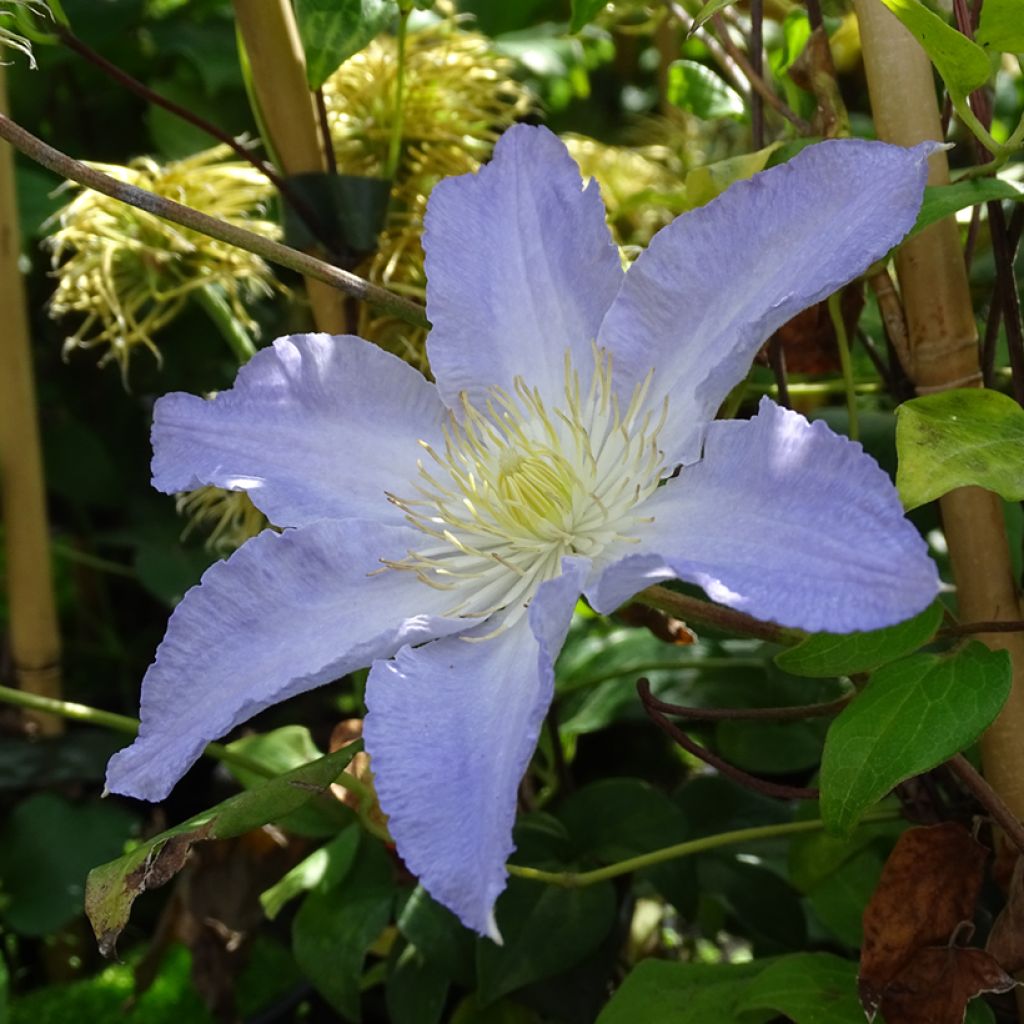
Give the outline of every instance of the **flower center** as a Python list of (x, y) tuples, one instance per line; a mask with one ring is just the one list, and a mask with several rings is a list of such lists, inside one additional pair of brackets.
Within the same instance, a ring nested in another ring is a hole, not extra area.
[(668, 399), (652, 409), (647, 401), (654, 371), (636, 387), (624, 412), (612, 387), (611, 355), (593, 346), (594, 369), (586, 392), (581, 391), (579, 375), (566, 354), (563, 391), (555, 407), (518, 377), (511, 394), (498, 386), (490, 389), (480, 408), (463, 395), (460, 418), (451, 413), (444, 427), (444, 451), (420, 441), (429, 459), (420, 460), (414, 498), (387, 495), (428, 542), (399, 561), (385, 561), (388, 568), (414, 572), (426, 585), (452, 591), (453, 605), (446, 614), (483, 619), (503, 610), (506, 626), (523, 614), (539, 584), (560, 574), (562, 557), (575, 554), (593, 558), (614, 542), (637, 542), (637, 527), (649, 521), (640, 506), (657, 487), (665, 468), (657, 436), (667, 416)]

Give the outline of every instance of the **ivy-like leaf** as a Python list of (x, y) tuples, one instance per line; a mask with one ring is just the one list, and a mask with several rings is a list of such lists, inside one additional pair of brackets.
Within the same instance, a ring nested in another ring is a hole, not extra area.
[(1013, 183), (996, 178), (967, 179), (966, 180), (943, 186), (930, 186), (925, 188), (924, 199), (916, 222), (910, 234), (914, 234), (947, 216), (972, 206), (991, 201), (1013, 200), (1024, 201), (1024, 190)]
[(918, 0), (882, 0), (885, 4), (914, 36), (926, 52), (950, 91), (955, 97), (962, 98), (988, 81), (991, 71), (988, 57), (984, 50), (927, 8)]
[(825, 678), (869, 672), (914, 652), (933, 637), (942, 620), (942, 605), (936, 601), (916, 616), (896, 625), (873, 631), (844, 634), (819, 633), (810, 635), (799, 643), (775, 655), (775, 664), (790, 674), (815, 678)]
[(915, 655), (891, 664), (876, 672), (865, 689), (834, 721), (826, 739), (820, 775), (822, 817), (830, 831), (846, 834), (856, 823), (864, 812), (901, 781), (932, 768), (971, 744), (994, 719), (1009, 695), (1011, 683), (1010, 659), (1005, 651), (992, 651), (979, 643), (972, 643), (953, 656)]
[(295, 0), (295, 10), (300, 36), (306, 56), (307, 79), (311, 89), (318, 89), (343, 62), (363, 48), (384, 29), (397, 13), (397, 6), (394, 0)]
[(113, 954), (118, 937), (127, 923), (134, 900), (144, 892), (166, 883), (182, 868), (193, 843), (209, 839), (231, 838), (280, 819), (326, 791), (363, 745), (358, 742), (243, 792), (140, 844), (124, 856), (95, 868), (88, 876), (85, 895), (85, 908), (104, 956)]
[(739, 94), (712, 70), (695, 61), (678, 60), (669, 65), (666, 96), (672, 104), (702, 119), (709, 120), (725, 117), (742, 117), (745, 113), (745, 105)]
[(896, 441), (899, 460), (896, 484), (905, 508), (913, 509), (958, 487), (976, 485), (995, 492), (1008, 501), (1024, 500), (1024, 410), (1012, 399), (995, 391), (983, 389), (957, 389), (909, 400), (897, 409)]
[(979, 46), (989, 51), (1020, 53), (1024, 52), (1024, 9), (1021, 4), (1021, 0), (985, 0), (981, 13), (975, 39)]

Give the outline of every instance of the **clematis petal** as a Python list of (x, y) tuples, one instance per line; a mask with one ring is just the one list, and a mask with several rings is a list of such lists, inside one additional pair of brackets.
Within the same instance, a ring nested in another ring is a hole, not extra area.
[(168, 494), (208, 484), (248, 492), (256, 505), (278, 526), (297, 526), (323, 518), (367, 518), (400, 524), (404, 514), (387, 502), (384, 490), (416, 477), (416, 462), (423, 452), (419, 439), (437, 443), (444, 409), (432, 384), (402, 360), (357, 337), (316, 334), (285, 337), (258, 353), (239, 372), (234, 387), (209, 400), (178, 392), (159, 399), (154, 410), (153, 485)]
[(540, 586), (527, 616), (492, 639), (473, 641), (455, 637), (400, 651), (395, 661), (375, 661), (367, 685), (368, 714), (363, 728), (379, 798), (402, 858), (432, 896), (457, 914), (466, 926), (498, 940), (493, 919), (493, 904), (506, 885), (505, 861), (514, 848), (511, 837), (518, 785), (526, 769), (552, 695), (554, 660), (562, 644), (590, 563), (583, 559), (564, 559), (563, 575)]
[(466, 628), (466, 621), (442, 617), (450, 595), (423, 586), (412, 573), (393, 570), (369, 576), (380, 568), (379, 557), (400, 557), (419, 535), (408, 529), (352, 520), (324, 521), (280, 534), (268, 530), (246, 543), (226, 561), (214, 564), (174, 611), (164, 639), (142, 684), (141, 727), (135, 743), (115, 755), (108, 766), (107, 787), (114, 792), (153, 801), (162, 799), (212, 740), (269, 706), (368, 664), (374, 657), (388, 657), (404, 645), (422, 642)]
[(673, 575), (701, 586), (712, 599), (762, 618), (813, 631), (846, 632), (881, 628), (917, 614), (935, 598), (940, 581), (922, 538), (905, 516), (890, 479), (858, 444), (831, 432), (822, 421), (813, 423), (764, 399), (756, 416), (748, 421), (715, 421), (708, 429), (704, 458), (656, 491), (643, 510), (654, 517), (635, 553), (608, 567), (586, 594), (597, 610), (608, 611), (648, 584)]
[(511, 389), (515, 375), (522, 374), (548, 398), (561, 396), (567, 347), (579, 367), (591, 366), (591, 344), (622, 280), (621, 262), (606, 225), (604, 209), (596, 181), (583, 187), (578, 168), (559, 139), (544, 127), (513, 126), (498, 141), (492, 162), (477, 173), (441, 181), (432, 191), (425, 222), (428, 315), (433, 325), (427, 344), (430, 363), (445, 403), (454, 407), (462, 390), (477, 401), (491, 384)]
[(626, 393), (654, 367), (657, 374), (657, 396), (671, 394), (669, 418), (661, 437), (670, 440), (669, 462), (693, 462), (699, 455), (703, 429), (731, 388), (744, 377), (758, 348), (788, 319), (851, 280), (896, 245), (913, 226), (922, 198), (932, 142), (910, 149), (859, 140), (833, 140), (806, 148), (790, 161), (736, 184), (708, 205), (684, 214), (657, 234), (627, 273), (625, 283), (602, 326), (598, 341), (613, 354), (620, 390)]

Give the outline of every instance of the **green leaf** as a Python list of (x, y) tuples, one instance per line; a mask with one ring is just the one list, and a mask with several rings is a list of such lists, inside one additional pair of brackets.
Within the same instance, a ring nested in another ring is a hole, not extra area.
[(666, 96), (672, 104), (702, 119), (709, 120), (725, 117), (742, 117), (745, 113), (745, 106), (739, 94), (711, 69), (695, 61), (677, 60), (669, 64)]
[(968, 1005), (964, 1020), (964, 1024), (996, 1024), (996, 1019), (991, 1007), (980, 998), (975, 998)]
[(857, 996), (857, 964), (826, 953), (808, 953), (784, 957), (767, 966), (747, 987), (735, 1006), (738, 1012), (770, 1009), (784, 1015), (795, 1024), (863, 1024), (865, 1017)]
[(530, 983), (560, 973), (577, 964), (600, 945), (614, 923), (616, 910), (615, 890), (610, 882), (574, 889), (546, 886), (513, 877), (497, 905), (497, 923), (505, 944), (500, 947), (487, 938), (479, 940), (477, 948), (477, 972), (480, 1000), (485, 1003), (493, 1001)]
[[(320, 230), (320, 236), (340, 258), (353, 264), (376, 251), (379, 237), (387, 216), (392, 182), (384, 178), (332, 173), (304, 173), (288, 176), (288, 185), (310, 211)], [(308, 224), (287, 204), (283, 209), (284, 241), (295, 248), (307, 249), (315, 246), (320, 240), (312, 234)]]
[(572, 14), (569, 29), (570, 33), (576, 33), (593, 20), (606, 4), (607, 0), (572, 0), (571, 6)]
[(862, 921), (864, 909), (878, 885), (883, 865), (883, 855), (873, 846), (868, 846), (833, 873), (813, 887), (807, 895), (808, 901), (819, 920), (843, 943), (851, 949), (859, 949), (863, 943)]
[(1012, 182), (996, 178), (979, 178), (966, 180), (943, 186), (926, 186), (923, 201), (916, 223), (910, 232), (911, 236), (945, 217), (972, 206), (991, 201), (1014, 200), (1024, 200), (1024, 190)]
[(984, 0), (975, 39), (979, 46), (989, 51), (1020, 53), (1024, 52), (1024, 4), (1019, 0)]
[(475, 986), (475, 936), (460, 924), (455, 915), (432, 899), (422, 886), (418, 886), (411, 894), (398, 914), (397, 925), (399, 932), (422, 953), (429, 963), (435, 966), (447, 976), (467, 988)]
[(354, 823), (342, 831), (330, 842), (319, 848), (286, 873), (278, 882), (260, 895), (260, 903), (268, 920), (273, 920), (288, 902), (321, 884), (326, 879), (341, 880), (353, 863), (359, 846), (360, 827)]
[(299, 31), (306, 57), (308, 83), (312, 90), (318, 89), (343, 62), (363, 48), (384, 29), (397, 13), (397, 6), (393, 0), (295, 0), (295, 10)]
[(138, 822), (135, 816), (116, 804), (94, 801), (76, 804), (52, 793), (39, 793), (16, 805), (7, 818), (0, 840), (0, 877), (3, 881), (4, 897), (2, 917), (6, 926), (25, 935), (39, 936), (56, 931), (82, 912), (86, 878), (91, 867), (121, 851)]
[(736, 181), (748, 179), (765, 168), (772, 155), (781, 147), (782, 142), (775, 142), (762, 149), (749, 153), (739, 155), (694, 168), (686, 174), (684, 185), (687, 206), (691, 208), (703, 205), (715, 198)]
[(820, 775), (822, 817), (830, 831), (847, 833), (866, 810), (901, 781), (932, 768), (971, 744), (994, 719), (1010, 693), (1011, 669), (1007, 652), (990, 650), (980, 643), (973, 643), (951, 656), (915, 655), (886, 666), (874, 674), (866, 688), (833, 722), (826, 740)]
[(952, 94), (961, 99), (987, 82), (991, 73), (988, 57), (984, 50), (927, 8), (918, 0), (882, 0), (885, 4), (914, 36), (926, 52)]
[(678, 805), (668, 796), (642, 780), (634, 778), (608, 778), (588, 785), (570, 795), (563, 804), (559, 816), (571, 836), (574, 853), (606, 862), (616, 861), (684, 841), (687, 837), (686, 819)]
[(297, 964), (332, 1007), (349, 1020), (358, 1021), (360, 1017), (360, 984), (363, 965), (367, 952), (389, 921), (395, 894), (392, 866), (389, 856), (380, 843), (362, 834), (354, 864), (339, 882), (328, 878), (306, 896), (295, 918), (292, 929), (293, 951)]
[(241, 793), (142, 843), (124, 856), (94, 869), (88, 876), (85, 895), (85, 908), (104, 956), (113, 954), (118, 937), (127, 923), (134, 900), (145, 891), (163, 885), (182, 868), (193, 843), (204, 840), (234, 837), (280, 819), (326, 791), (362, 747), (361, 741)]
[(873, 631), (844, 634), (817, 633), (809, 636), (796, 645), (777, 654), (774, 661), (778, 667), (794, 675), (816, 678), (827, 678), (868, 672), (915, 651), (933, 637), (942, 620), (942, 605), (936, 601), (916, 616), (896, 625)]
[(413, 945), (399, 941), (394, 944), (388, 964), (388, 973), (385, 985), (385, 992), (389, 1024), (437, 1024), (443, 1011), (449, 988), (449, 978), (429, 962), (421, 951)]
[(693, 22), (689, 33), (691, 34), (705, 23), (717, 13), (736, 1), (734, 0), (708, 0), (701, 8)]
[(647, 958), (640, 962), (627, 977), (598, 1018), (596, 1024), (637, 1024), (642, 1021), (657, 1024), (738, 1024), (733, 1006), (749, 982), (766, 967), (760, 960), (738, 965), (714, 965), (672, 962)]
[(745, 937), (752, 941), (755, 954), (773, 954), (803, 947), (807, 940), (806, 919), (800, 896), (782, 877), (763, 865), (748, 863), (733, 856), (719, 854), (701, 857), (698, 863), (699, 888), (705, 896), (710, 895), (723, 902)]
[[(306, 726), (290, 725), (267, 732), (243, 737), (229, 744), (227, 748), (263, 765), (272, 775), (280, 775), (320, 758), (322, 754)], [(274, 822), (280, 827), (294, 834), (314, 838), (332, 837), (353, 820), (352, 812), (339, 802), (320, 801), (308, 804)], [(250, 789), (264, 781), (266, 777), (229, 763), (228, 768), (245, 788)]]
[(1008, 501), (1024, 499), (1024, 410), (1013, 399), (992, 390), (973, 388), (951, 390), (910, 400), (897, 409), (896, 437), (899, 460), (896, 484), (905, 507), (912, 510), (958, 487), (976, 485), (995, 492)]

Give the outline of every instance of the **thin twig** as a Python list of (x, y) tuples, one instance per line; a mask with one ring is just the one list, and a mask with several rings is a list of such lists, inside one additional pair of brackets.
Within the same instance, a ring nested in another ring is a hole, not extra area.
[(816, 30), (824, 25), (823, 21), (822, 10), (820, 0), (806, 0), (806, 4), (808, 19), (812, 31)]
[(717, 37), (728, 55), (740, 69), (752, 88), (759, 94), (769, 106), (795, 126), (802, 136), (811, 134), (811, 125), (794, 112), (771, 88), (762, 76), (757, 74), (747, 58), (732, 39), (724, 20), (719, 13), (711, 17)]
[(1012, 385), (1014, 396), (1020, 405), (1024, 405), (1024, 334), (1022, 330), (1020, 300), (1013, 264), (1013, 255), (1008, 234), (1007, 223), (1001, 203), (995, 200), (987, 204), (990, 234), (997, 275), (997, 290), (995, 298), (1001, 304), (1012, 374)]
[[(982, 347), (982, 370), (985, 387), (994, 387), (995, 361), (998, 337), (1004, 309), (1001, 292), (1001, 277), (997, 276), (990, 305)], [(1007, 260), (1012, 269), (1015, 262), (1024, 222), (1024, 204), (1017, 203), (1006, 229), (1006, 235), (1008, 254)]]
[(909, 377), (912, 370), (912, 362), (909, 335), (902, 303), (887, 269), (883, 269), (869, 275), (868, 282), (875, 296), (881, 318), (889, 341), (896, 353), (898, 361), (905, 374)]
[(678, 745), (691, 754), (718, 770), (721, 774), (746, 787), (764, 795), (781, 799), (817, 799), (820, 794), (817, 788), (795, 787), (774, 783), (745, 772), (693, 740), (656, 710), (651, 704), (650, 684), (646, 678), (637, 680), (637, 690), (646, 713), (656, 725)]
[[(745, 102), (749, 102), (749, 96), (750, 90), (744, 77), (732, 60), (709, 32), (704, 31), (702, 35), (702, 41), (707, 48), (712, 58), (726, 77), (742, 96)], [(680, 4), (672, 0), (666, 0), (666, 6), (669, 12), (688, 35), (694, 31), (694, 21)]]
[(556, 704), (552, 704), (546, 719), (546, 726), (552, 747), (552, 753), (555, 772), (561, 788), (564, 793), (572, 793), (575, 787), (565, 757), (557, 717)]
[[(763, 24), (764, 0), (750, 0), (750, 16), (751, 24), (749, 45), (751, 64), (756, 75), (763, 78), (764, 55), (763, 48)], [(765, 145), (764, 98), (755, 89), (750, 96), (751, 126), (752, 142), (755, 150), (761, 150)], [(784, 392), (784, 387), (780, 385), (780, 393)]]
[(689, 624), (695, 624), (713, 628), (722, 632), (752, 637), (783, 645), (791, 645), (803, 640), (806, 634), (800, 631), (755, 618), (744, 613), (682, 594), (659, 585), (647, 588), (634, 596), (633, 600), (665, 612)]
[(120, 85), (152, 104), (168, 111), (230, 148), (236, 155), (264, 175), (277, 190), (282, 199), (294, 210), (306, 227), (322, 244), (326, 244), (315, 212), (290, 186), (269, 162), (258, 157), (234, 137), (193, 111), (158, 93), (111, 62), (65, 27), (59, 24), (54, 24), (54, 32), (65, 45)]
[(855, 336), (864, 349), (880, 377), (886, 384), (887, 388), (895, 401), (900, 402), (897, 381), (873, 341), (863, 329), (858, 327)]
[(1003, 830), (1020, 852), (1024, 854), (1024, 827), (996, 792), (962, 754), (957, 754), (947, 762), (950, 768), (976, 797), (992, 818)]
[(936, 633), (936, 637), (941, 638), (954, 637), (977, 634), (1008, 632), (1024, 632), (1024, 620), (1001, 620), (997, 621), (986, 621), (958, 624), (942, 628)]
[(362, 278), (309, 255), (250, 231), (224, 222), (143, 189), (117, 180), (72, 158), (48, 145), (4, 115), (0, 114), (0, 136), (33, 160), (59, 175), (156, 216), (254, 253), (267, 260), (329, 285), (355, 298), (369, 303), (415, 326), (429, 326), (424, 308)]
[(780, 334), (777, 332), (772, 335), (767, 344), (767, 354), (769, 365), (775, 378), (779, 404), (786, 408), (792, 408), (787, 372), (785, 354)]
[(313, 92), (317, 112), (318, 124), (320, 130), (328, 174), (336, 175), (338, 171), (336, 156), (330, 131), (330, 126), (324, 93), (322, 86)]

